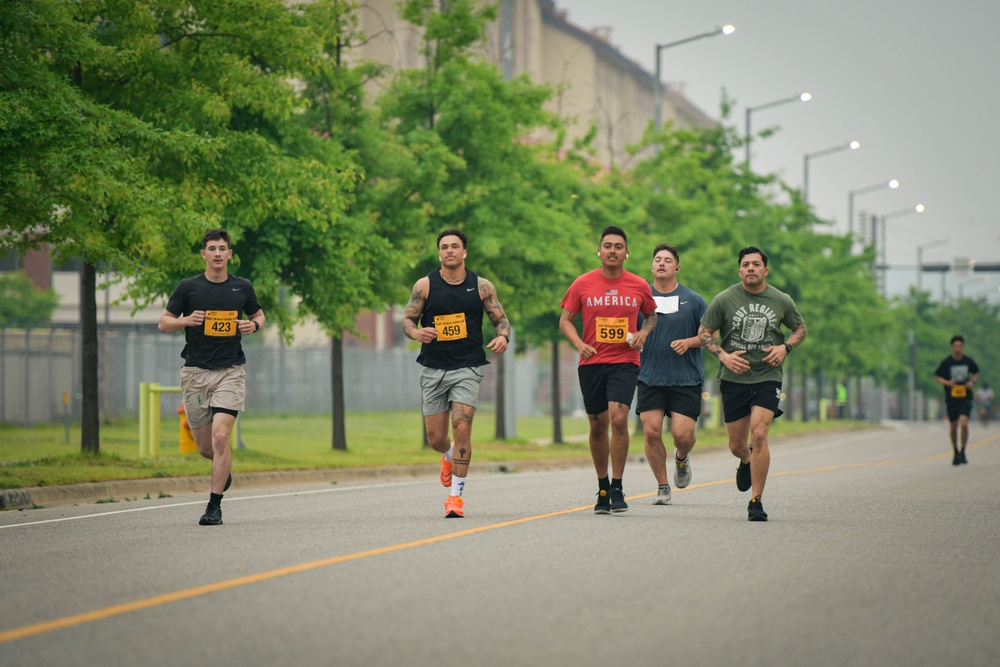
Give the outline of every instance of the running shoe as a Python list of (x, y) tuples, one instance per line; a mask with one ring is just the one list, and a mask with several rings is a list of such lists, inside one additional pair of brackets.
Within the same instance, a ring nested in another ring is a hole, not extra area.
[(659, 486), (656, 496), (653, 501), (653, 505), (668, 505), (672, 504), (671, 489), (668, 485)]
[(692, 475), (689, 462), (690, 456), (687, 457), (683, 460), (677, 459), (675, 454), (675, 469), (674, 478), (675, 486), (680, 489), (686, 488), (690, 483)]
[(751, 499), (748, 506), (748, 521), (762, 521), (766, 522), (768, 517), (762, 506), (759, 495)]
[(440, 478), (441, 484), (445, 487), (450, 487), (452, 483), (453, 462), (447, 460), (444, 455), (442, 455), (441, 462)]
[(960, 453), (960, 463), (962, 464), (966, 464), (968, 463), (965, 452), (963, 449)]
[(461, 496), (448, 496), (444, 504), (446, 512), (446, 518), (464, 518), (464, 503)]
[(751, 488), (752, 484), (750, 465), (749, 463), (744, 463), (741, 461), (736, 474), (736, 483), (737, 487), (740, 492), (746, 492)]
[(214, 505), (210, 502), (207, 507), (205, 512), (200, 519), (199, 525), (219, 525), (223, 524), (221, 509), (221, 505)]
[(956, 451), (953, 456), (952, 466), (957, 466), (961, 464), (962, 462), (960, 453)]
[(229, 489), (232, 483), (232, 476), (230, 473), (227, 478), (227, 481), (224, 487), (223, 493)]
[(609, 491), (602, 488), (598, 493), (598, 500), (595, 506), (594, 510), (596, 514), (611, 514), (611, 503)]
[(618, 488), (611, 488), (611, 495), (610, 508), (612, 513), (620, 513), (628, 510), (628, 506), (624, 498), (622, 489)]

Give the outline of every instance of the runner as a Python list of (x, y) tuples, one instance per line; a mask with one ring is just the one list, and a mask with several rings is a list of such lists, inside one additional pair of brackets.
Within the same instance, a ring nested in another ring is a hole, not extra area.
[[(421, 373), (422, 405), (428, 441), (431, 447), (442, 454), (440, 481), (451, 492), (444, 504), (446, 518), (464, 517), (463, 493), (472, 453), (471, 428), (478, 402), (483, 366), (489, 363), (483, 349), (482, 319), (485, 311), (497, 335), (485, 346), (495, 354), (504, 354), (510, 339), (510, 325), (491, 282), (466, 269), (467, 236), (457, 229), (447, 229), (438, 234), (437, 243), (441, 266), (416, 282), (404, 313), (403, 330), (406, 336), (423, 344), (417, 362), (424, 367)], [(449, 410), (450, 416), (453, 443), (449, 438)]]
[(185, 345), (181, 353), (185, 363), (181, 370), (181, 385), (185, 412), (200, 454), (212, 462), (212, 488), (207, 508), (200, 520), (200, 525), (222, 525), (221, 502), (231, 483), (232, 453), (230, 443), (232, 429), (245, 401), (245, 357), (241, 344), (242, 337), (258, 332), (266, 321), (251, 281), (228, 273), (228, 263), (233, 255), (229, 233), (219, 228), (205, 232), (200, 253), (206, 264), (205, 273), (181, 281), (175, 289), (159, 319), (159, 331), (169, 333), (185, 329)]
[[(657, 317), (650, 287), (641, 277), (624, 270), (623, 265), (628, 256), (627, 239), (624, 230), (611, 225), (603, 230), (598, 251), (602, 266), (578, 277), (569, 288), (561, 303), (560, 330), (580, 353), (578, 372), (585, 408), (590, 418), (589, 442), (599, 486), (595, 514), (627, 512), (622, 485), (622, 479), (629, 446), (628, 412), (635, 390), (639, 368), (640, 353), (647, 336), (656, 327)], [(582, 312), (583, 338), (578, 334), (574, 320)], [(636, 332), (639, 312), (645, 317), (642, 329)], [(608, 477), (609, 453), (611, 458), (612, 478)]]
[(952, 465), (957, 466), (968, 462), (965, 453), (969, 432), (969, 417), (971, 413), (973, 398), (972, 393), (978, 378), (979, 368), (973, 359), (964, 355), (964, 336), (956, 335), (951, 338), (951, 354), (942, 361), (935, 372), (935, 381), (945, 387), (945, 402), (950, 425), (949, 434), (953, 452)]
[(642, 421), (645, 439), (645, 454), (659, 487), (653, 505), (669, 505), (672, 501), (666, 466), (666, 450), (662, 436), (664, 417), (669, 414), (674, 447), (674, 482), (678, 489), (688, 487), (692, 477), (689, 454), (695, 443), (695, 426), (701, 411), (703, 376), (701, 349), (702, 343), (698, 335), (699, 324), (708, 304), (698, 293), (678, 282), (676, 274), (680, 271), (679, 252), (675, 246), (664, 243), (654, 249), (652, 268), (654, 279), (651, 289), (656, 306), (657, 324), (647, 338), (641, 354), (636, 412)]

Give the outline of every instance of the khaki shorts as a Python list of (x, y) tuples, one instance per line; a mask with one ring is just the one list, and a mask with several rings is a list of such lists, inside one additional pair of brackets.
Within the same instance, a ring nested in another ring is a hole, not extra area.
[(243, 365), (225, 368), (209, 370), (186, 366), (181, 368), (181, 384), (183, 400), (187, 419), (192, 430), (203, 427), (212, 423), (212, 407), (238, 411), (243, 411), (245, 402), (245, 369)]
[(451, 402), (457, 402), (476, 408), (478, 404), (479, 392), (483, 374), (481, 369), (477, 367), (471, 367), (452, 370), (443, 370), (424, 367), (421, 372), (420, 380), (422, 393), (422, 411), (424, 416), (429, 416), (448, 411), (451, 407)]

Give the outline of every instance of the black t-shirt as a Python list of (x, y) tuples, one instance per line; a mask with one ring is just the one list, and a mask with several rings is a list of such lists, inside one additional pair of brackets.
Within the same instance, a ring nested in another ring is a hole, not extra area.
[[(941, 363), (935, 372), (935, 375), (944, 379), (953, 380), (957, 383), (963, 384), (971, 380), (972, 376), (980, 371), (978, 366), (972, 358), (965, 356), (957, 360), (950, 354)], [(968, 389), (965, 396), (953, 396), (952, 387), (944, 387), (946, 400), (972, 401), (972, 392)]]
[(166, 310), (178, 317), (187, 316), (198, 309), (206, 312), (206, 320), (201, 326), (185, 328), (185, 346), (181, 353), (186, 365), (207, 369), (216, 369), (245, 364), (246, 360), (241, 345), (241, 335), (237, 329), (235, 320), (254, 315), (261, 310), (251, 281), (230, 274), (222, 283), (215, 283), (208, 280), (203, 273), (192, 278), (182, 280), (175, 289), (167, 303)]

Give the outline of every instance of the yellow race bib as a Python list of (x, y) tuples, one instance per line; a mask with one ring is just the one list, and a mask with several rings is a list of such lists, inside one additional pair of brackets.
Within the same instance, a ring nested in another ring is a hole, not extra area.
[(237, 333), (237, 324), (236, 319), (238, 315), (238, 311), (212, 310), (205, 311), (204, 330), (204, 336), (223, 337), (235, 336)]
[(448, 315), (439, 315), (434, 317), (434, 326), (437, 331), (437, 340), (442, 341), (448, 341), (464, 339), (468, 336), (465, 313), (456, 313)]
[(629, 318), (625, 317), (616, 318), (602, 317), (596, 317), (596, 341), (602, 343), (626, 343), (629, 325)]
[(965, 398), (967, 395), (967, 386), (963, 384), (959, 384), (951, 387), (951, 398)]

